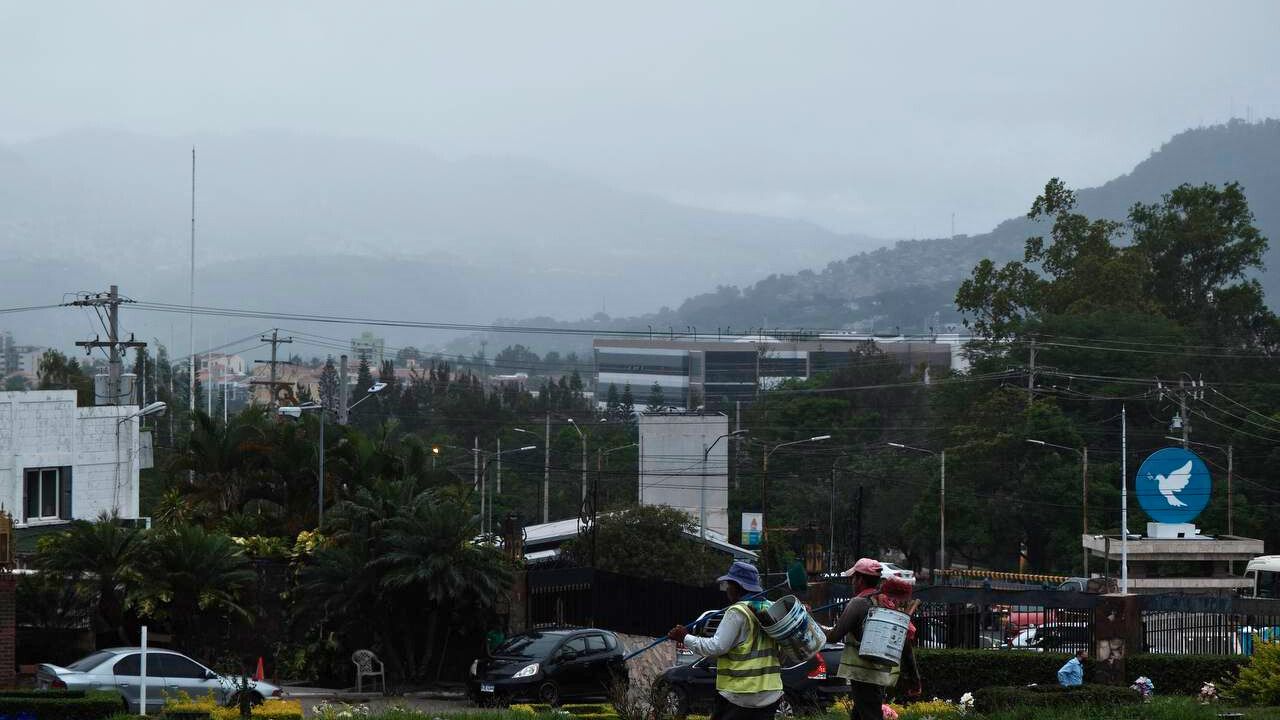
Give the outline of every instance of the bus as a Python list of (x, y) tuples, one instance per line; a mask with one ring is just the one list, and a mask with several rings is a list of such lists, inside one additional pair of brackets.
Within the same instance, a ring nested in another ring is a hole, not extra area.
[(1250, 581), (1249, 587), (1243, 589), (1243, 593), (1246, 597), (1267, 598), (1280, 598), (1280, 555), (1265, 555), (1256, 557), (1247, 562), (1244, 577)]

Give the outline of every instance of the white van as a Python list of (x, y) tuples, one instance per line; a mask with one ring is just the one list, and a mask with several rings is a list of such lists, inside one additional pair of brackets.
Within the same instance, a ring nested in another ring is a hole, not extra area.
[(1280, 555), (1266, 555), (1253, 558), (1247, 563), (1244, 577), (1250, 581), (1250, 586), (1243, 591), (1247, 597), (1268, 598), (1280, 598)]

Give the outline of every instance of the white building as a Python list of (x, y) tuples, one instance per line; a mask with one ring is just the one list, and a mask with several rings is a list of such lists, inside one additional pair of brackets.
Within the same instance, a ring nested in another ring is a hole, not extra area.
[(728, 417), (720, 413), (645, 413), (638, 418), (640, 475), (639, 498), (641, 504), (670, 506), (685, 511), (696, 520), (704, 516), (706, 528), (726, 538), (728, 531), (728, 439)]
[(139, 517), (139, 421), (136, 406), (77, 407), (75, 390), (47, 390), (22, 392), (0, 392), (0, 503), (12, 514), (17, 527), (33, 527), (83, 519), (92, 520), (105, 511), (123, 518)]

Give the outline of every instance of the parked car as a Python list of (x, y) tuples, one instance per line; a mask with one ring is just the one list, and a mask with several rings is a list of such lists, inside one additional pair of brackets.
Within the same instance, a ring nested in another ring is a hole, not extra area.
[(914, 584), (916, 580), (914, 571), (902, 567), (890, 562), (881, 562), (882, 567), (881, 578), (896, 577), (905, 580), (909, 583)]
[[(840, 643), (828, 643), (813, 659), (781, 670), (784, 697), (777, 710), (778, 717), (788, 717), (805, 711), (826, 709), (839, 697), (849, 693), (850, 687), (847, 681), (836, 676), (844, 645)], [(706, 714), (710, 712), (715, 698), (716, 664), (715, 658), (704, 658), (683, 652), (677, 658), (677, 665), (665, 671), (660, 680), (665, 691), (669, 709), (674, 716), (683, 717), (691, 713)]]
[(613, 682), (626, 682), (627, 674), (622, 646), (615, 634), (605, 629), (541, 629), (512, 636), (493, 650), (490, 657), (475, 659), (470, 668), (467, 684), (469, 695), (474, 703), (481, 705), (504, 704), (517, 699), (532, 699), (555, 706), (567, 698), (606, 698)]
[[(35, 685), (41, 689), (100, 690), (118, 693), (129, 712), (141, 712), (142, 668), (142, 647), (121, 647), (97, 651), (64, 667), (48, 664), (38, 665)], [(186, 656), (173, 651), (149, 648), (146, 652), (146, 704), (148, 712), (162, 709), (166, 696), (184, 692), (193, 697), (202, 697), (212, 693), (219, 703), (230, 705), (238, 702), (238, 680), (219, 674)], [(251, 702), (259, 705), (265, 698), (282, 696), (281, 689), (269, 683), (258, 681), (249, 689)]]
[(1089, 649), (1091, 642), (1091, 627), (1084, 623), (1061, 623), (1051, 622), (1040, 626), (1021, 630), (1010, 643), (1012, 649), (1055, 652), (1070, 652)]

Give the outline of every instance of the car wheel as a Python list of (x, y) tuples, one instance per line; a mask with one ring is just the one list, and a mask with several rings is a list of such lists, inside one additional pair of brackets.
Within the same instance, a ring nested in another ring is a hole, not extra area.
[(687, 691), (682, 687), (664, 684), (661, 689), (657, 699), (661, 706), (662, 713), (658, 716), (682, 719), (689, 714), (689, 703)]
[(775, 707), (775, 712), (774, 716), (775, 720), (790, 720), (796, 716), (796, 706), (789, 695), (784, 694)]
[(559, 706), (560, 702), (560, 692), (558, 687), (554, 681), (547, 681), (538, 687), (538, 698), (540, 702), (553, 707)]

